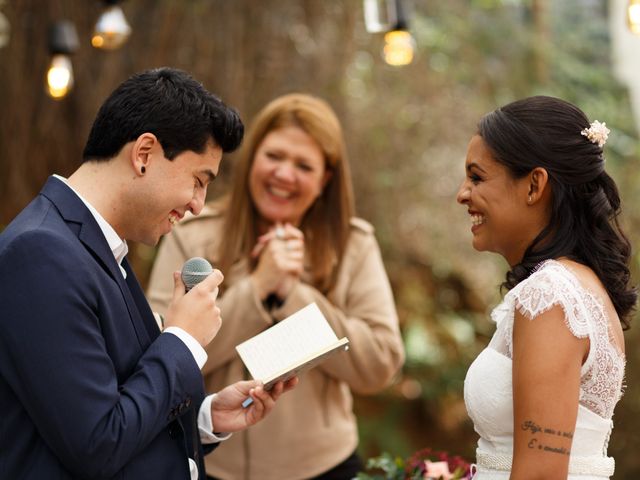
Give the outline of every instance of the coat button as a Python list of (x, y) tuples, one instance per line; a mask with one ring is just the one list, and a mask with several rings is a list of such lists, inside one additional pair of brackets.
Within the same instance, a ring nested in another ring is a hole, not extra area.
[(181, 431), (179, 425), (174, 421), (169, 425), (168, 432), (170, 437), (176, 439), (174, 438), (179, 438), (181, 434)]

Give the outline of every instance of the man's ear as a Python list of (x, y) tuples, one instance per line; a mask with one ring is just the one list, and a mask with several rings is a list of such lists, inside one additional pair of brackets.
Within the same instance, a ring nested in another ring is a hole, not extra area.
[(145, 132), (136, 139), (131, 150), (130, 163), (136, 175), (141, 176), (145, 174), (154, 156), (160, 155), (164, 157), (163, 152), (157, 137), (151, 133)]
[(529, 188), (527, 202), (530, 205), (535, 203), (541, 199), (547, 189), (548, 183), (548, 172), (543, 167), (535, 167), (529, 174)]

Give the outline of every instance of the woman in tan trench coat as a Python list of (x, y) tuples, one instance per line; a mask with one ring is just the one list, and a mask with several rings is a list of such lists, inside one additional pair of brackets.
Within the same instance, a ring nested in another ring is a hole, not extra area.
[(178, 270), (186, 259), (197, 255), (208, 259), (226, 275), (219, 300), (224, 325), (207, 349), (209, 357), (203, 371), (209, 392), (248, 376), (234, 347), (312, 302), (318, 305), (338, 337), (349, 337), (350, 351), (335, 356), (301, 376), (297, 389), (281, 399), (279, 407), (262, 423), (223, 442), (217, 456), (205, 459), (210, 478), (275, 480), (320, 479), (351, 479), (363, 467), (356, 453), (358, 443), (357, 424), (352, 408), (352, 393), (373, 394), (388, 386), (404, 361), (404, 354), (392, 293), (371, 224), (354, 216), (352, 185), (341, 126), (331, 107), (324, 101), (305, 94), (290, 94), (275, 99), (260, 111), (246, 136), (230, 196), (206, 206), (198, 217), (186, 217), (162, 243), (152, 273), (148, 296), (153, 309), (162, 313), (170, 301), (173, 288), (171, 272)]

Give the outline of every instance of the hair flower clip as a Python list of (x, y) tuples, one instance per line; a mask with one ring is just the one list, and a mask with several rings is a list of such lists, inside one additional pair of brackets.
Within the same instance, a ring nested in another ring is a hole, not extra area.
[(605, 144), (608, 138), (610, 131), (606, 126), (606, 123), (602, 123), (597, 120), (594, 120), (588, 129), (586, 128), (581, 131), (581, 135), (582, 135), (588, 138), (588, 140), (602, 148)]

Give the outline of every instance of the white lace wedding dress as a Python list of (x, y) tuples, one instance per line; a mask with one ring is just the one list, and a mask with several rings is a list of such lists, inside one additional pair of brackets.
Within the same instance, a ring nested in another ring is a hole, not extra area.
[(465, 404), (476, 431), (480, 436), (476, 452), (476, 472), (473, 480), (504, 480), (509, 478), (513, 447), (512, 365), (512, 333), (515, 308), (533, 321), (539, 315), (557, 304), (564, 309), (567, 328), (578, 338), (590, 338), (590, 350), (587, 359), (582, 367), (578, 413), (569, 462), (569, 480), (606, 480), (614, 473), (614, 459), (607, 456), (607, 447), (613, 425), (612, 420), (613, 410), (622, 393), (625, 359), (611, 336), (606, 313), (601, 301), (581, 285), (575, 275), (558, 261), (547, 260), (534, 273), (507, 293), (502, 303), (493, 310), (491, 318), (498, 325), (489, 346), (477, 357), (468, 370), (464, 387)]

